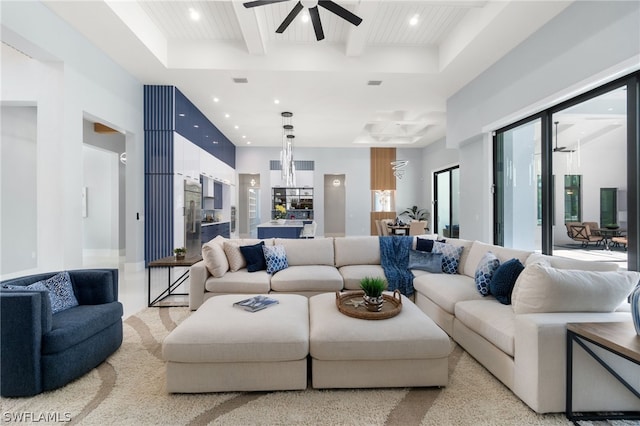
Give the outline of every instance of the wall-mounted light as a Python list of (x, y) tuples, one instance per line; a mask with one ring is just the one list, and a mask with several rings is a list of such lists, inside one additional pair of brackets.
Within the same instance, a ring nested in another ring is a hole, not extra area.
[(126, 152), (123, 152), (120, 156), (119, 158), (120, 162), (124, 165), (126, 165), (127, 157)]
[(335, 187), (339, 187), (341, 185), (341, 181), (338, 179), (334, 179), (332, 183), (333, 186)]

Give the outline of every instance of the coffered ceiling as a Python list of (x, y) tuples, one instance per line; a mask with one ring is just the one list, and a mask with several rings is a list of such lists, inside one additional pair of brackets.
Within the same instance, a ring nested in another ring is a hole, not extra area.
[[(565, 8), (571, 1), (457, 1), (335, 0), (342, 6), (362, 18), (362, 23), (356, 27), (323, 8), (319, 8), (325, 39), (317, 42), (311, 22), (303, 22), (306, 8), (281, 35), (274, 32), (297, 2), (289, 1), (247, 9), (241, 1), (60, 1), (43, 2), (144, 84), (167, 84), (177, 86), (236, 146), (279, 146), (282, 140), (281, 111), (292, 111), (296, 147), (423, 147), (445, 136), (446, 116), (446, 99), (506, 54)], [(411, 17), (418, 22), (410, 26)]]

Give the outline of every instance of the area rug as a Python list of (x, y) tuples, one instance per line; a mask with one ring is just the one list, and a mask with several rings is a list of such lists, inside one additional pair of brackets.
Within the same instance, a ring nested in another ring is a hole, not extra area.
[(168, 394), (165, 389), (164, 364), (161, 358), (161, 343), (166, 335), (191, 313), (187, 307), (149, 308), (127, 319), (124, 326), (124, 341), (120, 349), (100, 366), (81, 378), (60, 389), (29, 398), (1, 398), (1, 423), (46, 424), (97, 425), (402, 425), (571, 425), (562, 414), (541, 415), (532, 411), (478, 363), (457, 345), (451, 353), (449, 369), (449, 385), (444, 388), (415, 388), (348, 390), (316, 390), (309, 387), (303, 391), (215, 393), (207, 394)]

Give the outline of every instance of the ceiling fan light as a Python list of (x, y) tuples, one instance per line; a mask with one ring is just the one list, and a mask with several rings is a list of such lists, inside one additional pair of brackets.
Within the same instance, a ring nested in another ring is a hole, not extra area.
[(311, 8), (316, 7), (318, 4), (318, 0), (302, 0), (300, 1), (303, 6), (308, 9)]

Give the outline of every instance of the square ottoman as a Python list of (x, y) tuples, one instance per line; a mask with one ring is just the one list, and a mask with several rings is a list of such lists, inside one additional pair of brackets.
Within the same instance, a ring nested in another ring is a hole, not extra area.
[(355, 388), (445, 386), (448, 382), (448, 357), (452, 349), (448, 335), (406, 297), (402, 295), (402, 310), (396, 317), (379, 320), (370, 320), (354, 318), (345, 315), (336, 308), (336, 293), (326, 293), (309, 298), (310, 322), (310, 354), (312, 358), (312, 384), (314, 388)]
[(309, 325), (308, 300), (305, 296), (286, 294), (268, 295), (278, 300), (278, 304), (256, 312), (249, 312), (237, 307), (233, 307), (233, 303), (253, 296), (243, 294), (239, 295), (222, 295), (210, 298), (196, 311), (175, 328), (165, 339), (162, 345), (162, 356), (166, 363), (166, 376), (167, 392), (176, 393), (283, 390), (307, 389), (307, 358), (309, 347)]

